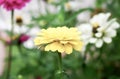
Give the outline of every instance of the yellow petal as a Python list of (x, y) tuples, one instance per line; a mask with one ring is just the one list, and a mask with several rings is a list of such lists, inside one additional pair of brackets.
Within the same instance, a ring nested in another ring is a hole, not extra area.
[(50, 44), (49, 44), (45, 46), (45, 51), (47, 51), (51, 50), (51, 48)]
[(54, 52), (54, 51), (59, 50), (57, 51), (61, 53), (65, 51), (64, 50), (63, 44), (62, 46), (59, 42), (53, 42), (53, 43), (46, 45), (45, 50), (45, 51), (49, 51), (50, 50)]
[(58, 52), (62, 53), (66, 50), (64, 50), (64, 46), (61, 44), (59, 42), (57, 48)]
[(36, 45), (40, 45), (41, 44), (40, 40), (41, 39), (37, 37), (37, 38), (34, 39), (35, 46)]
[(36, 37), (34, 40), (35, 45), (37, 45), (49, 43), (50, 42), (41, 37)]
[(48, 45), (50, 45), (50, 50), (52, 51), (56, 51), (58, 48), (58, 43), (56, 42), (54, 42)]
[(77, 45), (79, 41), (77, 40), (73, 40), (68, 42), (73, 45)]
[(65, 44), (69, 43), (67, 42), (69, 41), (60, 41), (60, 43)]
[(82, 42), (78, 42), (78, 44), (77, 45), (73, 45), (73, 47), (75, 50), (80, 51), (82, 49), (83, 43)]
[(72, 48), (73, 50), (72, 45), (68, 44), (66, 44), (64, 45), (65, 51), (65, 53), (70, 54), (72, 53)]

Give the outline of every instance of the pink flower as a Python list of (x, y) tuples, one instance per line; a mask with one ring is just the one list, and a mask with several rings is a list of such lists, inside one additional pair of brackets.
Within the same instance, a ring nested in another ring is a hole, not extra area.
[(30, 1), (31, 0), (0, 0), (0, 6), (2, 6), (6, 9), (9, 10), (20, 9), (26, 5), (26, 3)]

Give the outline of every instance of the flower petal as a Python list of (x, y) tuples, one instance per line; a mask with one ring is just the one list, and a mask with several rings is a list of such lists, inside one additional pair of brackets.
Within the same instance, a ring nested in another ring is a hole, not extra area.
[(70, 54), (72, 53), (72, 45), (68, 44), (66, 44), (64, 45), (65, 51), (65, 53)]
[(97, 40), (97, 38), (90, 38), (89, 42), (91, 43), (95, 43)]
[(58, 52), (63, 53), (64, 51), (64, 46), (61, 44), (57, 42), (52, 43), (47, 45), (46, 44), (45, 51), (49, 51), (50, 50), (54, 52), (54, 51), (58, 50)]
[(83, 44), (82, 42), (78, 42), (78, 44), (74, 45), (73, 46), (74, 49), (78, 51), (82, 50)]
[(111, 43), (112, 42), (112, 38), (108, 37), (103, 37), (103, 40), (107, 43)]
[(115, 22), (111, 24), (110, 28), (114, 29), (118, 29), (120, 26), (118, 22)]
[(112, 29), (108, 29), (107, 31), (106, 29), (105, 36), (110, 37), (115, 37), (117, 34), (116, 30)]
[(103, 44), (103, 40), (99, 39), (98, 39), (95, 44), (97, 48), (100, 48)]
[(100, 37), (102, 37), (102, 33), (98, 32), (100, 33), (96, 33), (95, 36), (99, 38)]

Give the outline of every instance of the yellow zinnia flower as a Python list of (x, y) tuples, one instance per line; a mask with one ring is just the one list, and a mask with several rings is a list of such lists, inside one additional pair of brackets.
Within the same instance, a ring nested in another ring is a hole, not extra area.
[(35, 45), (37, 45), (39, 48), (44, 46), (45, 51), (50, 51), (50, 50), (54, 52), (57, 51), (60, 53), (64, 53), (68, 54), (72, 53), (73, 49), (77, 50), (77, 51), (81, 50), (83, 44), (81, 40), (80, 39), (80, 34), (77, 29), (78, 28), (67, 28), (65, 25), (64, 27), (50, 28), (46, 29), (42, 29), (40, 33), (38, 33), (38, 37), (36, 37), (34, 41)]

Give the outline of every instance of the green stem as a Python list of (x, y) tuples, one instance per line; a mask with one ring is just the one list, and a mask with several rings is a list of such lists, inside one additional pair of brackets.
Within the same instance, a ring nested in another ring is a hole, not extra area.
[(83, 69), (85, 69), (86, 65), (86, 57), (87, 51), (84, 52), (83, 63)]
[(63, 72), (62, 61), (62, 57), (61, 53), (58, 53), (58, 57), (59, 61), (58, 62), (59, 72), (58, 72), (60, 76), (59, 75), (59, 79), (63, 79)]
[(11, 13), (11, 28), (12, 26), (11, 31), (11, 35), (10, 33), (11, 40), (11, 44), (9, 46), (9, 50), (8, 59), (8, 63), (7, 66), (8, 64), (7, 70), (6, 79), (10, 79), (11, 67), (12, 55), (12, 45), (13, 47), (12, 42), (12, 38), (14, 30), (14, 10), (12, 10)]

